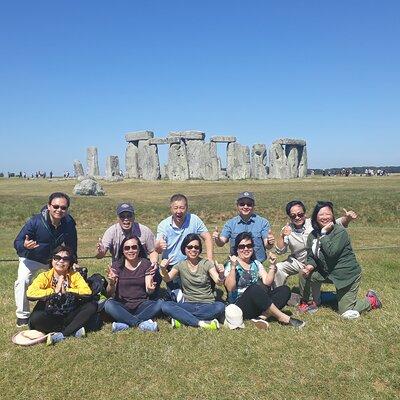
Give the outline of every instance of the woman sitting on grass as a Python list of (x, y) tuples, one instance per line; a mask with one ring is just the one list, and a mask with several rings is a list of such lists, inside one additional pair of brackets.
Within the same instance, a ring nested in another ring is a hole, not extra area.
[(115, 320), (112, 325), (112, 332), (117, 332), (137, 326), (141, 331), (148, 331), (155, 332), (159, 329), (157, 323), (151, 320), (160, 313), (162, 300), (149, 300), (149, 294), (153, 293), (156, 287), (153, 277), (154, 273), (151, 266), (151, 262), (147, 259), (145, 251), (140, 241), (137, 237), (132, 235), (125, 238), (121, 244), (118, 261), (114, 262), (109, 268), (107, 277), (109, 281), (107, 289), (107, 296), (114, 296), (106, 301), (104, 307), (105, 312)]
[[(271, 286), (274, 281), (276, 270), (276, 257), (273, 253), (269, 252), (269, 259), (271, 264), (268, 273), (259, 261), (255, 260), (254, 249), (254, 243), (252, 235), (246, 231), (236, 236), (234, 250), (234, 255), (230, 257), (230, 261), (227, 265), (225, 271), (225, 285), (229, 293), (229, 302), (235, 304), (242, 310), (244, 319), (250, 319), (259, 329), (268, 329), (269, 325), (266, 319), (269, 317), (274, 317), (283, 325), (299, 328), (303, 327), (305, 323), (297, 319), (292, 318), (280, 311), (285, 306), (291, 295), (289, 287), (284, 285), (271, 290)], [(259, 284), (260, 279), (263, 285)]]
[(300, 287), (303, 300), (308, 302), (311, 288), (314, 294), (319, 292), (322, 283), (333, 283), (336, 289), (338, 304), (338, 312), (346, 318), (357, 318), (361, 312), (382, 307), (381, 303), (377, 295), (373, 290), (369, 290), (363, 300), (357, 300), (357, 295), (361, 279), (361, 269), (357, 261), (351, 245), (348, 233), (343, 227), (335, 223), (332, 202), (320, 202), (316, 204), (311, 218), (313, 229), (307, 240), (307, 264), (302, 271), (302, 276), (300, 280)]
[(164, 259), (161, 263), (160, 270), (164, 281), (168, 282), (179, 276), (181, 280), (182, 290), (184, 297), (184, 303), (178, 303), (171, 301), (164, 302), (162, 305), (162, 310), (164, 314), (172, 318), (171, 323), (174, 328), (179, 328), (182, 324), (194, 327), (199, 327), (216, 331), (219, 327), (218, 317), (224, 312), (225, 307), (222, 302), (215, 301), (211, 284), (211, 279), (217, 284), (222, 285), (224, 280), (224, 269), (222, 265), (214, 264), (208, 260), (201, 258), (202, 246), (200, 237), (196, 234), (188, 234), (183, 241), (181, 247), (182, 254), (186, 255), (187, 259), (173, 266), (169, 273), (167, 269), (170, 260)]
[(27, 296), (30, 301), (38, 300), (29, 320), (29, 324), (30, 328), (46, 333), (54, 332), (48, 336), (47, 344), (53, 344), (61, 341), (70, 336), (74, 336), (80, 338), (85, 336), (85, 326), (89, 320), (97, 311), (97, 305), (96, 301), (81, 303), (79, 297), (83, 297), (91, 295), (91, 290), (86, 282), (79, 272), (73, 271), (72, 267), (76, 260), (75, 255), (69, 247), (63, 246), (59, 246), (55, 250), (49, 263), (50, 270), (40, 273), (34, 280), (27, 290)]

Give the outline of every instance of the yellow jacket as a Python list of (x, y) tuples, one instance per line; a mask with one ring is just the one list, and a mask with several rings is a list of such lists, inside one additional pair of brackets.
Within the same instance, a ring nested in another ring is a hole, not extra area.
[[(27, 296), (29, 300), (37, 300), (42, 299), (51, 295), (55, 293), (53, 282), (54, 269), (53, 268), (45, 272), (40, 273), (34, 280), (27, 290)], [(73, 272), (67, 273), (68, 285), (66, 291), (69, 292), (84, 296), (92, 294), (92, 292), (90, 288), (82, 276), (79, 272)]]

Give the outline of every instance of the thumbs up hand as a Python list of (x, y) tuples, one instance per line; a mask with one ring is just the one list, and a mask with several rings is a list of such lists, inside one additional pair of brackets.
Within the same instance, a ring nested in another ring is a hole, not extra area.
[(24, 247), (29, 250), (34, 249), (38, 247), (39, 247), (39, 243), (38, 245), (36, 241), (30, 239), (28, 235), (26, 235), (25, 238), (24, 243)]

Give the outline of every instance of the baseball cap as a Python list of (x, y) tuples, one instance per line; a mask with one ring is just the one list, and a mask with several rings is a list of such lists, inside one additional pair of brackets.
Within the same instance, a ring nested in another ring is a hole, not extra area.
[(119, 215), (124, 212), (129, 212), (134, 213), (134, 208), (132, 204), (130, 203), (122, 203), (118, 205), (116, 211), (117, 215)]
[(237, 201), (241, 200), (242, 199), (246, 199), (244, 198), (251, 199), (255, 204), (255, 200), (254, 195), (252, 192), (248, 192), (247, 191), (239, 193), (238, 198), (237, 196)]
[(229, 329), (244, 328), (243, 317), (243, 312), (237, 305), (231, 304), (226, 307), (225, 312), (225, 320), (224, 325), (228, 327)]

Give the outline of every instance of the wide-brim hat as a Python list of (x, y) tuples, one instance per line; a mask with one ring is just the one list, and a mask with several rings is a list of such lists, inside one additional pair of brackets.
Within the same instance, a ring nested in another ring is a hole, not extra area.
[(35, 330), (27, 330), (19, 332), (12, 337), (12, 342), (17, 345), (26, 346), (34, 345), (40, 343), (45, 342), (47, 339), (48, 334)]
[(233, 304), (231, 304), (226, 307), (225, 312), (225, 320), (224, 325), (231, 329), (244, 328), (243, 317), (243, 313), (241, 309), (237, 306)]

